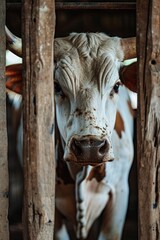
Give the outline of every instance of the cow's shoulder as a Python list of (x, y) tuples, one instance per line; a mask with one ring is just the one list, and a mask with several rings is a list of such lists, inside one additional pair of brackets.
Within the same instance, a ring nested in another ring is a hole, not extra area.
[(118, 102), (115, 126), (112, 136), (112, 144), (114, 152), (115, 160), (110, 164), (109, 162), (107, 165), (108, 171), (107, 171), (109, 176), (115, 181), (115, 177), (117, 182), (120, 181), (122, 176), (127, 177), (128, 177), (128, 170), (130, 169), (133, 159), (134, 150), (133, 147), (133, 139), (134, 121), (134, 117), (131, 108), (130, 98), (128, 90), (124, 87), (120, 90), (119, 104)]

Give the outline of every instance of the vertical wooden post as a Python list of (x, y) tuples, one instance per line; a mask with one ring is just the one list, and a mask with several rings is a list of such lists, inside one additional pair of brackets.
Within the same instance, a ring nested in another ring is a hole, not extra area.
[(138, 43), (139, 73), (139, 92), (138, 137), (138, 170), (139, 192), (139, 240), (160, 240), (160, 0), (137, 0), (137, 16), (138, 26), (137, 31)]
[(6, 119), (6, 98), (5, 77), (5, 51), (6, 53), (5, 33), (4, 29), (5, 23), (5, 0), (2, 0), (0, 6), (0, 240), (5, 240), (9, 239), (8, 217), (8, 171), (7, 150), (7, 138)]
[(23, 20), (23, 48), (24, 70), (23, 74), (24, 80), (23, 90), (24, 120), (24, 240), (53, 240), (54, 215), (55, 189), (55, 178), (54, 145), (54, 118), (53, 77), (53, 44), (55, 24), (55, 17), (54, 0), (41, 0), (37, 1), (27, 0), (23, 0)]

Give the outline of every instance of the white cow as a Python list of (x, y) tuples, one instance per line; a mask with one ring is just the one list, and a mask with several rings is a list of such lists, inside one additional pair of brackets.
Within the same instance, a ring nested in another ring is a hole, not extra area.
[[(55, 239), (65, 240), (70, 239), (120, 240), (121, 237), (127, 209), (129, 189), (128, 186), (128, 177), (133, 158), (133, 119), (128, 91), (126, 87), (121, 85), (120, 74), (123, 82), (133, 90), (136, 88), (133, 84), (135, 80), (135, 64), (125, 67), (121, 72), (123, 59), (135, 56), (136, 52), (134, 39), (121, 39), (116, 37), (112, 38), (102, 33), (83, 33), (77, 34), (75, 33), (65, 38), (60, 38), (55, 40), (55, 72), (54, 70), (55, 81), (56, 123), (56, 160), (57, 164), (56, 171), (56, 208)], [(12, 90), (13, 80), (11, 85), (9, 76), (7, 86)], [(16, 41), (13, 36), (12, 48)]]

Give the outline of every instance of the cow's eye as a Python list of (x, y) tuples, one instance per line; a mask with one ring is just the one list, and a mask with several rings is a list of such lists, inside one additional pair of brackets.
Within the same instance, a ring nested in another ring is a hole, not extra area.
[(113, 88), (114, 92), (117, 93), (119, 92), (119, 88), (121, 84), (120, 80), (119, 82), (116, 83)]
[(56, 95), (64, 96), (64, 94), (61, 87), (58, 82), (54, 82), (54, 91)]

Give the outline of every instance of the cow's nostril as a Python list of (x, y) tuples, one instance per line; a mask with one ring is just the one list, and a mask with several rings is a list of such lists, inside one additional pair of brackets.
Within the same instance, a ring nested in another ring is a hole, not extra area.
[(74, 139), (74, 141), (73, 139), (71, 145), (72, 151), (73, 151), (75, 155), (79, 156), (82, 155), (83, 150), (82, 149), (81, 145), (79, 141)]
[(102, 155), (103, 155), (107, 152), (108, 148), (108, 144), (106, 140), (104, 140), (101, 144), (101, 145), (99, 149), (99, 153)]

